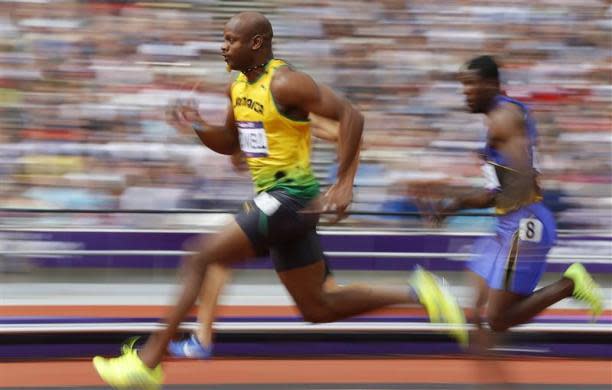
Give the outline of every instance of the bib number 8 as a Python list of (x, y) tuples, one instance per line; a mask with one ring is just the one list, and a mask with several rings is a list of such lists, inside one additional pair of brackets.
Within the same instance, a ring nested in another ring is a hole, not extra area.
[(537, 219), (533, 218), (525, 218), (520, 220), (519, 231), (519, 238), (523, 241), (536, 242), (540, 242), (542, 239), (543, 225), (541, 221)]

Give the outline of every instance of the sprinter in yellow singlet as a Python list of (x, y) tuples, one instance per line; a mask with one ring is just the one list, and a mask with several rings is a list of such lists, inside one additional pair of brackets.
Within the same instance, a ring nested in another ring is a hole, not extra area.
[[(394, 288), (351, 285), (323, 288), (328, 273), (316, 230), (318, 215), (304, 209), (336, 212), (341, 218), (351, 201), (364, 121), (363, 116), (346, 100), (338, 96), (328, 87), (318, 84), (305, 73), (295, 70), (282, 60), (275, 59), (272, 52), (272, 26), (264, 16), (255, 12), (245, 12), (232, 17), (225, 26), (222, 53), (229, 68), (241, 73), (228, 89), (229, 106), (225, 125), (213, 126), (202, 118), (194, 105), (179, 106), (175, 114), (179, 122), (191, 125), (205, 145), (218, 153), (230, 155), (241, 150), (246, 156), (257, 194), (251, 201), (246, 202), (236, 218), (221, 231), (201, 242), (198, 254), (186, 259), (183, 266), (183, 288), (178, 300), (166, 320), (166, 327), (149, 338), (141, 351), (126, 345), (123, 356), (111, 359), (94, 357), (94, 366), (102, 378), (112, 386), (151, 389), (159, 389), (164, 379), (160, 362), (179, 325), (194, 304), (210, 263), (228, 266), (268, 252), (273, 260), (278, 275), (306, 321), (318, 323), (335, 321), (390, 305), (418, 303), (424, 305), (432, 321), (444, 321), (452, 324), (451, 333), (465, 343), (463, 314), (453, 297), (439, 285), (434, 277), (423, 269), (415, 272), (410, 284)], [(338, 121), (338, 169), (337, 180), (324, 195), (319, 197), (319, 185), (310, 166), (310, 113)]]
[[(177, 339), (169, 343), (168, 348), (169, 355), (176, 358), (203, 359), (208, 359), (212, 357), (214, 348), (213, 341), (213, 326), (219, 298), (226, 283), (231, 279), (232, 269), (217, 263), (210, 263), (207, 268), (198, 300), (197, 317), (198, 325), (197, 329), (186, 337)], [(310, 131), (313, 137), (337, 144), (338, 122), (310, 114)], [(186, 136), (195, 136), (191, 125), (181, 126), (173, 116), (174, 109), (172, 105), (167, 112), (167, 122)], [(244, 154), (241, 150), (230, 157), (235, 170), (242, 172), (249, 171)], [(332, 289), (336, 287), (336, 282), (327, 264), (327, 259), (324, 254), (323, 259), (326, 263), (326, 274), (323, 289)], [(189, 244), (187, 244), (187, 250), (192, 251)], [(195, 250), (200, 249), (196, 246)]]

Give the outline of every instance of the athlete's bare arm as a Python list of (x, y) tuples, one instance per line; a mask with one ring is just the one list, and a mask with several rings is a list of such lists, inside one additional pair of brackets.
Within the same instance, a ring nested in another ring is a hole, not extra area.
[[(311, 113), (310, 117), (311, 123), (311, 132), (314, 137), (336, 144), (338, 146), (339, 125), (338, 121), (322, 117)], [(351, 175), (355, 178), (359, 163), (359, 156), (360, 150), (354, 160), (347, 175)]]
[(338, 131), (339, 125), (337, 121), (321, 117), (315, 114), (310, 115), (311, 128), (311, 132), (313, 136), (319, 139), (327, 141), (333, 143), (337, 143), (338, 139)]
[[(531, 163), (528, 158), (529, 154), (529, 143), (525, 133), (525, 126), (523, 114), (519, 107), (509, 104), (501, 107), (489, 113), (487, 120), (488, 128), (488, 143), (503, 155), (506, 159), (508, 164), (507, 168), (519, 171), (525, 171), (531, 168)], [(475, 193), (454, 199), (451, 203), (445, 206), (441, 211), (445, 213), (451, 213), (462, 209), (479, 208), (488, 208), (494, 206), (495, 193), (492, 191), (480, 190)]]
[(282, 68), (275, 75), (271, 84), (271, 91), (276, 103), (283, 112), (290, 112), (294, 115), (299, 115), (305, 118), (311, 113), (339, 122), (338, 137), (338, 160), (339, 164), (337, 181), (330, 189), (324, 199), (324, 208), (342, 213), (346, 210), (352, 199), (352, 189), (356, 171), (354, 163), (358, 159), (363, 130), (364, 118), (347, 100), (338, 96), (328, 87), (316, 83), (312, 78), (305, 74), (288, 68)]
[(219, 126), (211, 124), (201, 117), (196, 105), (193, 102), (181, 104), (174, 107), (171, 111), (172, 120), (176, 123), (175, 127), (182, 129), (190, 128), (196, 132), (202, 143), (212, 150), (221, 154), (232, 155), (239, 150), (239, 139), (234, 117), (231, 101), (230, 86), (228, 86), (227, 95), (229, 100), (227, 110), (227, 115), (224, 125)]

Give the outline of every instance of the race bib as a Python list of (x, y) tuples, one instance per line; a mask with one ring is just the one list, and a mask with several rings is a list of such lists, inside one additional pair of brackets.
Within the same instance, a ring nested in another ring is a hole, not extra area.
[(520, 240), (525, 241), (534, 242), (539, 243), (542, 239), (543, 225), (541, 221), (537, 219), (533, 218), (525, 218), (520, 220), (519, 229), (519, 236)]
[(484, 163), (481, 167), (482, 172), (485, 179), (485, 189), (492, 190), (497, 189), (501, 186), (494, 166), (488, 163)]
[(278, 209), (281, 205), (280, 201), (275, 198), (267, 193), (263, 192), (256, 196), (253, 200), (256, 205), (262, 212), (268, 216), (272, 216)]
[(264, 127), (262, 122), (240, 121), (237, 124), (239, 135), (240, 146), (242, 151), (246, 157), (266, 157), (269, 155), (267, 139)]

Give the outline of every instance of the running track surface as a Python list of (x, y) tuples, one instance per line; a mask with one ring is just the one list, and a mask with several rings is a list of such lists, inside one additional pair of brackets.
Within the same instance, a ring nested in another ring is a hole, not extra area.
[[(609, 389), (612, 382), (612, 362), (603, 360), (544, 359), (532, 358), (519, 359), (415, 358), (389, 358), (381, 359), (219, 359), (208, 361), (168, 361), (164, 363), (167, 384), (164, 388), (170, 390), (218, 389), (223, 390), (257, 390), (364, 389), (403, 389), (407, 390), (442, 389), (487, 389), (506, 388), (503, 383), (516, 384), (511, 389), (558, 390), (580, 389), (597, 390)], [(37, 361), (0, 363), (0, 389), (28, 388), (41, 389), (65, 388), (94, 389), (106, 388), (95, 373), (90, 361)]]
[[(164, 317), (169, 311), (172, 306), (142, 305), (22, 305), (18, 306), (12, 305), (0, 305), (0, 317), (6, 318), (11, 317), (59, 317), (102, 318), (116, 318), (120, 317), (131, 318), (141, 318)], [(295, 316), (299, 314), (295, 306), (276, 305), (270, 306), (263, 305), (251, 306), (227, 305), (219, 305), (216, 310), (216, 315), (220, 317), (250, 317)], [(425, 316), (425, 311), (421, 308), (396, 307), (383, 309), (372, 312), (367, 316)], [(587, 311), (579, 309), (547, 309), (541, 315), (560, 316), (580, 316), (588, 316)], [(612, 310), (607, 309), (602, 314), (601, 319), (612, 319)], [(193, 316), (197, 314), (195, 307), (189, 314)]]
[[(167, 377), (165, 390), (337, 390), (392, 389), (415, 390), (461, 390), (510, 389), (504, 383), (514, 384), (511, 390), (610, 390), (612, 383), (612, 361), (601, 360), (549, 359), (534, 358), (483, 360), (463, 358), (397, 358), (355, 359), (217, 359), (210, 361), (169, 361), (164, 364)], [(0, 389), (56, 389), (70, 387), (84, 390), (107, 389), (95, 373), (90, 361), (74, 360), (0, 363)], [(0, 316), (22, 316), (137, 317), (156, 317), (164, 315), (169, 307), (162, 306), (96, 306), (90, 307), (72, 306), (0, 306)], [(295, 308), (282, 306), (254, 307), (226, 307), (219, 309), (221, 316), (245, 316), (296, 315)], [(396, 308), (379, 311), (377, 315), (413, 315), (424, 314), (418, 309)], [(580, 310), (548, 310), (550, 315), (584, 315)], [(610, 317), (609, 309), (605, 314)]]

